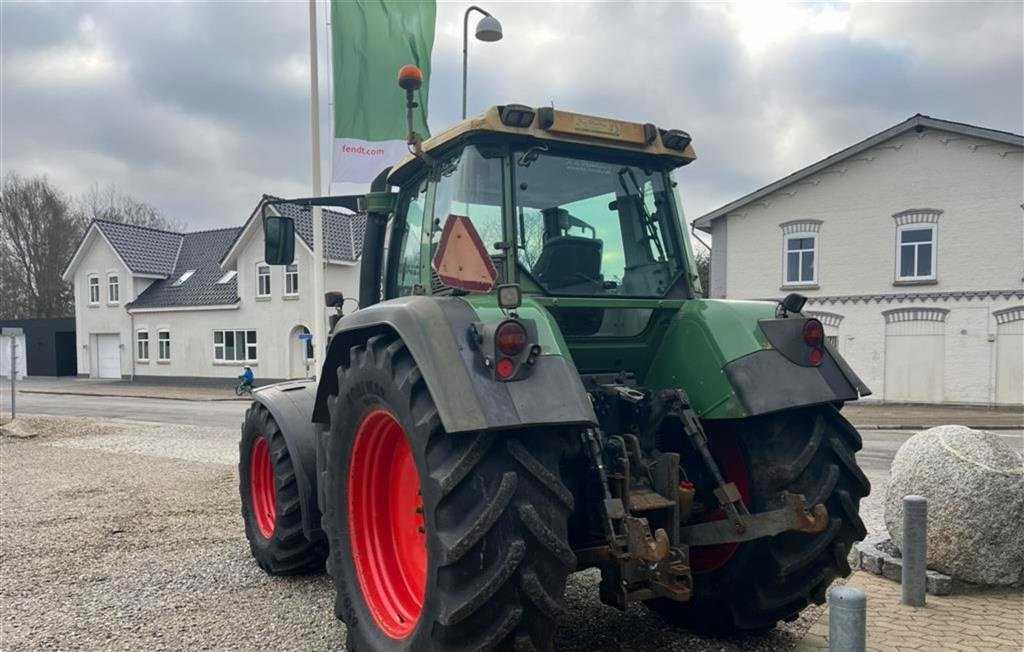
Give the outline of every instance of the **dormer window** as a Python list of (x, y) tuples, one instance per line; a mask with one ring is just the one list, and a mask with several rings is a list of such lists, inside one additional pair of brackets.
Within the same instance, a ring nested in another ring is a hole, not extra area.
[(184, 271), (178, 279), (173, 282), (172, 286), (179, 286), (185, 283), (196, 271), (195, 269)]
[(229, 270), (216, 282), (219, 284), (225, 284), (229, 283), (235, 279), (237, 275), (237, 270)]

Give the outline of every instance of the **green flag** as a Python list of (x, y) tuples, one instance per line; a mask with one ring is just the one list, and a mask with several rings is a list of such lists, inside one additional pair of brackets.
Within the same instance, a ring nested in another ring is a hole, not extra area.
[(366, 183), (407, 152), (405, 95), (396, 82), (400, 66), (411, 63), (419, 67), (423, 74), (423, 87), (415, 94), (419, 107), (414, 110), (414, 127), (422, 136), (427, 137), (427, 108), (431, 53), (434, 39), (436, 10), (434, 1), (384, 0), (331, 0), (331, 28), (334, 112), (333, 181)]

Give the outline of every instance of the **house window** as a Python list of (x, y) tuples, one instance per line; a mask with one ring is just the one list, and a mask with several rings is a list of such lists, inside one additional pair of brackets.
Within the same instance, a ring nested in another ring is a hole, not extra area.
[(119, 299), (119, 280), (117, 274), (110, 274), (108, 277), (108, 303), (118, 303)]
[(145, 362), (149, 360), (149, 333), (145, 330), (141, 330), (137, 332), (137, 354), (136, 359), (141, 362)]
[(99, 277), (95, 275), (88, 276), (89, 299), (89, 303), (93, 305), (98, 304), (100, 299), (100, 284)]
[(935, 278), (935, 224), (913, 224), (897, 228), (897, 280), (929, 280)]
[(290, 264), (285, 267), (285, 295), (294, 296), (299, 294), (299, 277), (297, 264)]
[(158, 361), (169, 361), (171, 353), (171, 343), (169, 330), (160, 330), (158, 333)]
[(814, 284), (816, 280), (816, 253), (817, 233), (795, 233), (784, 236), (784, 285), (799, 285)]
[(257, 362), (257, 335), (256, 330), (214, 331), (215, 362)]
[(271, 273), (270, 266), (262, 263), (257, 265), (257, 286), (256, 297), (269, 297), (271, 294)]

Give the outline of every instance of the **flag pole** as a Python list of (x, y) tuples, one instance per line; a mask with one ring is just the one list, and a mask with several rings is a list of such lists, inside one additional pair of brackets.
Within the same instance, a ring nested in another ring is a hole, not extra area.
[[(326, 340), (327, 327), (324, 297), (324, 240), (322, 214), (320, 206), (313, 206), (311, 210), (313, 237), (313, 278), (314, 324), (312, 330), (313, 335), (314, 365), (318, 377), (324, 361), (324, 344)], [(310, 57), (311, 95), (312, 194), (315, 198), (321, 196), (321, 172), (320, 149), (317, 30), (316, 19), (316, 0), (309, 0)]]

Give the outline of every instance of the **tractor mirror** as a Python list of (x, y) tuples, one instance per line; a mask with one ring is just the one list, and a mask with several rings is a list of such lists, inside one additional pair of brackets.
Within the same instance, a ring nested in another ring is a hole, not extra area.
[(264, 258), (267, 263), (273, 265), (287, 265), (292, 263), (294, 259), (295, 231), (293, 220), (287, 217), (264, 214), (263, 223), (265, 242), (265, 253)]

